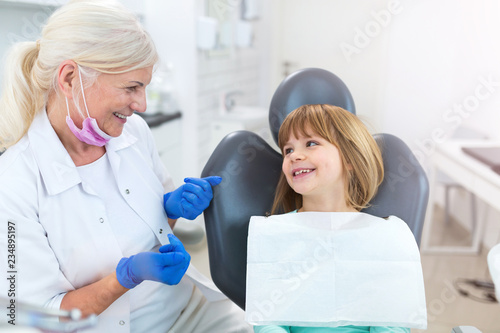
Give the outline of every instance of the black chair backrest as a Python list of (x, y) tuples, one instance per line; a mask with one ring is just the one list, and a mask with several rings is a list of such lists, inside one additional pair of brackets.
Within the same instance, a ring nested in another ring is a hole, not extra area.
[(220, 175), (223, 179), (221, 183), (213, 188), (214, 196), (210, 206), (204, 212), (211, 275), (214, 282), (222, 292), (243, 309), (245, 303), (247, 240), (249, 218), (254, 215), (262, 216), (270, 211), (281, 170), (282, 156), (269, 146), (264, 140), (254, 133), (245, 131), (239, 131), (230, 134), (224, 138), (215, 150), (203, 170), (202, 175)]
[(328, 104), (341, 107), (350, 112), (356, 114), (354, 101), (350, 92), (344, 82), (334, 74), (325, 70), (317, 68), (307, 68), (291, 74), (280, 84), (274, 94), (270, 104), (269, 121), (271, 132), (276, 143), (278, 143), (278, 135), (279, 129), (283, 121), (290, 112), (303, 105), (314, 104)]

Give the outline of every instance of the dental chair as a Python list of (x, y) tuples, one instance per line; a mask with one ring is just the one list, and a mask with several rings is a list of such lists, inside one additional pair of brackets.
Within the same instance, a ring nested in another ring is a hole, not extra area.
[[(238, 131), (229, 134), (221, 141), (212, 154), (202, 172), (202, 176), (218, 175), (223, 178), (222, 183), (214, 188), (214, 197), (210, 206), (204, 211), (211, 274), (214, 282), (225, 295), (243, 309), (245, 304), (247, 244), (248, 224), (252, 215), (263, 216), (270, 212), (281, 170), (282, 156), (256, 134), (246, 131)], [(419, 245), (428, 200), (429, 188), (426, 174), (406, 144), (395, 136), (388, 134), (375, 134), (375, 139), (382, 151), (385, 171), (385, 178), (366, 213), (382, 217), (395, 215), (407, 222)], [(269, 121), (273, 138), (277, 142), (280, 125), (286, 116), (296, 108), (306, 104), (329, 104), (339, 106), (355, 114), (354, 101), (346, 85), (335, 75), (322, 69), (308, 68), (294, 73), (287, 77), (277, 89), (270, 104)]]

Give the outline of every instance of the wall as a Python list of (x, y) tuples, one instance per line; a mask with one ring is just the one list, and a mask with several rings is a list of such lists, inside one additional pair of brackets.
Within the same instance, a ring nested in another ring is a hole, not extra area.
[(197, 99), (192, 97), (197, 94), (196, 80), (197, 72), (195, 39), (196, 41), (195, 28), (196, 5), (194, 0), (179, 1), (171, 0), (160, 1), (154, 0), (145, 0), (144, 16), (145, 26), (155, 42), (162, 64), (172, 63), (173, 76), (180, 110), (182, 114), (181, 122), (182, 130), (182, 154), (178, 156), (172, 156), (170, 166), (180, 169), (182, 173), (173, 176), (176, 184), (182, 183), (182, 179), (187, 176), (197, 175), (198, 171), (196, 164), (196, 158), (198, 151), (196, 139), (197, 117)]
[[(200, 173), (212, 152), (210, 144), (210, 120), (219, 115), (221, 104), (221, 97), (228, 92), (240, 92), (235, 97), (236, 103), (242, 105), (268, 107), (270, 99), (267, 88), (268, 82), (265, 69), (267, 65), (266, 59), (269, 52), (269, 41), (265, 30), (270, 20), (269, 12), (263, 10), (261, 19), (250, 22), (254, 30), (254, 38), (252, 46), (248, 48), (241, 48), (234, 46), (227, 51), (219, 55), (214, 55), (212, 51), (197, 51), (197, 92), (198, 106), (197, 113), (198, 117), (197, 134), (197, 144), (199, 151), (197, 164)], [(234, 22), (240, 19), (241, 8), (239, 1), (221, 1), (217, 2), (223, 8), (219, 8), (227, 17), (229, 21)], [(198, 3), (198, 14), (204, 16), (208, 12), (207, 3), (201, 0)]]
[[(176, 1), (172, 0), (161, 1), (147, 0), (145, 12), (145, 25), (155, 41), (162, 60), (173, 64), (175, 83), (177, 89), (180, 108), (182, 112), (183, 157), (171, 157), (182, 164), (183, 174), (178, 176), (177, 183), (185, 176), (199, 176), (212, 151), (210, 145), (210, 129), (208, 125), (211, 119), (219, 113), (219, 98), (224, 92), (237, 90), (243, 93), (236, 98), (238, 103), (249, 105), (259, 105), (267, 107), (269, 97), (265, 95), (269, 90), (264, 88), (268, 82), (263, 74), (269, 41), (262, 32), (266, 19), (252, 22), (255, 33), (255, 39), (252, 47), (242, 49), (234, 47), (225, 54), (218, 56), (196, 49), (196, 25), (197, 17), (207, 15), (207, 5), (205, 0)], [(240, 12), (239, 1), (230, 1), (220, 0), (221, 9), (233, 20), (238, 19)]]
[[(24, 4), (0, 1), (0, 60), (6, 55), (6, 51), (14, 42), (35, 41), (40, 35), (41, 27), (52, 13), (55, 7), (51, 6), (39, 6), (35, 4)], [(0, 61), (0, 77), (2, 77), (4, 61)], [(0, 89), (2, 84), (0, 79)]]
[[(375, 133), (382, 131), (381, 115), (383, 112), (381, 98), (384, 87), (388, 39), (393, 22), (399, 19), (398, 14), (388, 14), (387, 23), (379, 24), (373, 16), (381, 16), (380, 12), (387, 12), (389, 0), (375, 0), (371, 1), (357, 0), (345, 1), (333, 0), (315, 0), (313, 6), (310, 1), (300, 0), (275, 0), (273, 19), (275, 23), (273, 27), (273, 51), (272, 55), (273, 67), (273, 86), (277, 85), (284, 77), (284, 62), (290, 63), (289, 72), (308, 67), (319, 67), (330, 71), (338, 76), (345, 82), (354, 98), (357, 113)], [(366, 37), (365, 29), (375, 32)]]
[[(407, 142), (424, 165), (428, 166), (437, 145), (450, 139), (457, 128), (461, 126), (475, 129), (492, 138), (499, 139), (500, 119), (500, 45), (498, 41), (498, 32), (500, 28), (500, 2), (492, 0), (469, 1), (443, 0), (439, 1), (423, 0), (418, 2), (412, 1), (402, 1), (403, 10), (391, 27), (387, 66), (384, 72), (386, 76), (382, 126), (384, 131), (395, 134)], [(479, 202), (477, 219), (487, 220), (484, 235), (484, 243), (488, 248), (499, 242), (500, 228), (500, 213), (490, 208), (483, 202)], [(468, 196), (464, 191), (452, 194), (451, 214), (467, 228), (471, 228)], [(443, 203), (443, 192), (439, 188), (435, 196), (439, 204)]]
[[(403, 138), (422, 158), (425, 163), (432, 155), (434, 146), (440, 142), (433, 138), (433, 132), (442, 130), (445, 134), (445, 140), (449, 138), (458, 126), (473, 127), (491, 137), (498, 137), (500, 114), (497, 110), (500, 102), (500, 90), (497, 85), (500, 74), (499, 50), (497, 32), (500, 27), (498, 23), (500, 3), (490, 0), (473, 1), (454, 1), (450, 0), (434, 1), (425, 0), (416, 2), (405, 2), (403, 11), (391, 30), (391, 42), (388, 50), (389, 64), (386, 69), (387, 83), (385, 91), (384, 116), (383, 125), (386, 130)], [(477, 106), (473, 103), (477, 88), (482, 86), (486, 96), (478, 100)], [(486, 88), (483, 82), (494, 80), (491, 94)]]
[[(222, 55), (214, 55), (210, 52), (198, 50), (196, 46), (196, 24), (198, 16), (206, 16), (208, 12), (207, 0), (188, 0), (184, 1), (168, 0), (163, 1), (147, 0), (145, 4), (144, 15), (145, 26), (155, 40), (162, 62), (173, 64), (174, 77), (182, 118), (182, 156), (173, 156), (174, 163), (182, 164), (183, 173), (176, 176), (175, 183), (180, 183), (185, 176), (199, 176), (212, 151), (210, 144), (210, 120), (219, 113), (221, 95), (229, 91), (240, 91), (241, 95), (236, 96), (237, 103), (248, 105), (257, 105), (267, 108), (270, 100), (268, 79), (269, 67), (268, 56), (271, 42), (266, 33), (269, 29), (271, 17), (266, 9), (270, 4), (263, 3), (264, 9), (262, 19), (251, 22), (254, 30), (254, 42), (251, 48), (240, 48), (234, 47)], [(217, 2), (218, 8), (234, 22), (240, 18), (240, 1), (221, 0)]]

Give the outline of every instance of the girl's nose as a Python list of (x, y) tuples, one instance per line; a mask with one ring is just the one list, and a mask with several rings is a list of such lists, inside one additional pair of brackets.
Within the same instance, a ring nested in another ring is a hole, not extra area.
[(300, 151), (296, 151), (298, 150), (294, 151), (291, 155), (291, 157), (290, 155), (292, 161), (299, 161), (304, 159), (305, 157), (305, 155)]

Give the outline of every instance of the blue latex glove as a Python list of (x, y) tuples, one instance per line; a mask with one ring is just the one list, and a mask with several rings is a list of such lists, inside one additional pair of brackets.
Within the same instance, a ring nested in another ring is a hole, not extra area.
[(191, 258), (178, 238), (172, 234), (168, 235), (170, 243), (159, 248), (159, 253), (151, 252), (142, 252), (127, 258), (122, 258), (118, 264), (116, 270), (116, 275), (119, 282), (122, 286), (131, 289), (145, 280), (150, 280), (164, 283), (170, 285), (174, 285), (178, 284), (188, 268)]
[(175, 190), (164, 195), (164, 208), (169, 218), (174, 219), (181, 217), (191, 220), (193, 220), (205, 210), (209, 206), (210, 202), (213, 197), (212, 186), (218, 185), (222, 180), (222, 178), (217, 176), (211, 176), (199, 179), (201, 178), (184, 178), (185, 184)]

